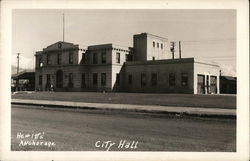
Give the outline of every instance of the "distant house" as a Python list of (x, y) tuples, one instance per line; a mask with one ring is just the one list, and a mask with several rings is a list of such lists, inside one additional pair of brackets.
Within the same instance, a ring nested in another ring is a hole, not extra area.
[(48, 46), (41, 51), (37, 51), (35, 55), (36, 59), (36, 70), (35, 74), (36, 82), (36, 89), (47, 90), (52, 86), (58, 91), (110, 91), (114, 92), (118, 91), (123, 92), (150, 92), (204, 94), (215, 94), (220, 93), (219, 82), (220, 69), (218, 64), (214, 63), (201, 61), (194, 58), (180, 58), (172, 59), (171, 48), (168, 39), (158, 36), (146, 33), (142, 33), (133, 36), (133, 47), (129, 47), (112, 44), (101, 44), (88, 46), (87, 48), (81, 48), (79, 45), (60, 41)]
[[(24, 70), (26, 71), (22, 71), (17, 74), (12, 74), (11, 79), (12, 80), (11, 83), (11, 90), (12, 92), (17, 90), (20, 91), (34, 91), (35, 89), (35, 72), (30, 70)], [(19, 81), (19, 83), (17, 86), (17, 81)]]
[(220, 92), (226, 94), (236, 94), (237, 92), (237, 79), (236, 77), (228, 76), (220, 76)]

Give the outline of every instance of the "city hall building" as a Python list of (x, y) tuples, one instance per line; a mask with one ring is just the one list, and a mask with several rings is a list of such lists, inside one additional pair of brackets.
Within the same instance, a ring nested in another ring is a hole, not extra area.
[(179, 58), (173, 59), (170, 50), (170, 44), (166, 38), (146, 33), (143, 33), (133, 36), (133, 47), (129, 47), (112, 44), (103, 44), (90, 46), (83, 48), (75, 44), (60, 41), (45, 48), (41, 51), (36, 52), (35, 57), (36, 57), (35, 84), (36, 90), (44, 91), (53, 89), (56, 91), (105, 91), (109, 92), (113, 91), (122, 92), (144, 92), (167, 93), (179, 93), (202, 94), (214, 94), (219, 93), (219, 81), (220, 69), (217, 64), (198, 60), (194, 58)]

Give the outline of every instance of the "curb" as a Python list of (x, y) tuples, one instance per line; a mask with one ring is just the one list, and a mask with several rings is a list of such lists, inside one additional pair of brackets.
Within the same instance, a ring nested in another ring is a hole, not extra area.
[(36, 106), (53, 107), (61, 108), (78, 109), (100, 110), (108, 110), (113, 111), (111, 110), (123, 111), (138, 112), (149, 113), (168, 114), (182, 116), (190, 116), (203, 117), (224, 118), (231, 118), (236, 119), (236, 110), (230, 109), (221, 109), (203, 108), (181, 107), (158, 106), (144, 105), (145, 106), (139, 105), (116, 104), (97, 103), (93, 103), (73, 102), (55, 101), (33, 100), (29, 100), (13, 99), (12, 101), (11, 99), (11, 104), (22, 105), (32, 105)]

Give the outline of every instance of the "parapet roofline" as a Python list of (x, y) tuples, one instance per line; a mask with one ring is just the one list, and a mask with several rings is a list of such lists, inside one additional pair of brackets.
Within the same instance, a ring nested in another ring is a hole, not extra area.
[(199, 61), (194, 58), (183, 58), (179, 59), (177, 58), (175, 59), (167, 59), (155, 60), (141, 61), (137, 61), (125, 62), (125, 65), (142, 65), (157, 64), (171, 64), (186, 63), (199, 63), (203, 64), (210, 65), (218, 67), (220, 66), (218, 65), (214, 63), (214, 64), (210, 62), (205, 62)]
[(92, 49), (90, 48), (94, 49), (99, 48), (99, 49), (107, 47), (118, 47), (119, 49), (119, 47), (124, 49), (124, 48), (128, 49), (131, 48), (131, 47), (119, 45), (112, 43), (106, 43), (108, 44), (104, 44), (92, 45), (88, 46), (88, 49)]
[(134, 37), (143, 36), (141, 35), (145, 36), (149, 36), (156, 37), (161, 39), (168, 40), (168, 39), (160, 36), (149, 33), (144, 32), (144, 33), (139, 34), (135, 34)]
[(76, 45), (78, 44), (74, 44), (69, 42), (61, 41), (59, 41), (50, 45), (45, 48), (44, 49), (48, 48), (54, 45), (55, 44), (60, 43), (64, 44), (63, 43), (65, 44)]

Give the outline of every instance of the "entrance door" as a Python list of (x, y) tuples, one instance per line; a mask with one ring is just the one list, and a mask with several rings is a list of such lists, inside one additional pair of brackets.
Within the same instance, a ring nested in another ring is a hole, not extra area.
[(197, 93), (200, 94), (205, 94), (205, 76), (203, 75), (198, 75), (197, 82)]
[(63, 74), (62, 70), (58, 70), (56, 73), (56, 88), (62, 88), (63, 86)]
[(211, 76), (210, 79), (210, 90), (212, 94), (216, 94), (217, 92), (217, 77), (215, 76)]

